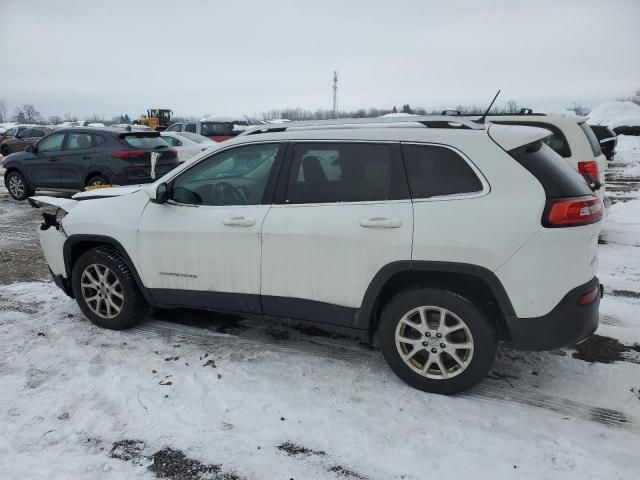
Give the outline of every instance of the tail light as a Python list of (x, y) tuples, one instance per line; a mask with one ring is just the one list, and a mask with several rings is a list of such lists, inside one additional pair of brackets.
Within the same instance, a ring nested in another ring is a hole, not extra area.
[(603, 217), (603, 205), (601, 200), (596, 197), (587, 196), (583, 197), (571, 198), (557, 200), (551, 199), (547, 202), (542, 222), (544, 227), (568, 227), (586, 225), (598, 222)]
[(145, 157), (147, 154), (147, 152), (139, 151), (133, 151), (122, 150), (118, 151), (113, 151), (111, 154), (112, 157), (117, 158), (129, 160), (132, 159)]
[(598, 165), (596, 161), (587, 161), (585, 162), (578, 162), (578, 169), (579, 173), (586, 177), (588, 181), (593, 182), (599, 185), (599, 170)]

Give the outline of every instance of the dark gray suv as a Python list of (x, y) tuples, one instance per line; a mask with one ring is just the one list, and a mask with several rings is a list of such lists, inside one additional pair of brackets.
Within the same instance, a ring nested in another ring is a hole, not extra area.
[[(4, 176), (5, 184), (11, 196), (17, 200), (23, 200), (32, 195), (36, 189), (81, 191), (87, 187), (106, 184), (123, 185), (146, 183), (153, 181), (153, 177), (158, 178), (179, 165), (176, 150), (168, 146), (161, 138), (158, 132), (150, 131), (138, 131), (125, 128), (71, 128), (58, 130), (40, 139), (35, 145), (26, 147), (25, 151), (12, 154), (3, 159), (3, 166), (6, 170)], [(155, 160), (155, 168), (152, 168), (152, 156)]]

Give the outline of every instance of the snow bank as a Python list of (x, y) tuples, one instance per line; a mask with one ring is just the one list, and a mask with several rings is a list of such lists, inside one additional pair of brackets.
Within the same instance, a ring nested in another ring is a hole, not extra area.
[(606, 125), (612, 128), (620, 126), (640, 126), (640, 106), (629, 101), (613, 101), (603, 103), (594, 108), (589, 114), (589, 124)]
[(402, 112), (397, 112), (399, 113), (391, 113), (385, 114), (377, 118), (394, 117), (400, 117), (415, 116), (419, 116), (415, 114), (411, 114)]

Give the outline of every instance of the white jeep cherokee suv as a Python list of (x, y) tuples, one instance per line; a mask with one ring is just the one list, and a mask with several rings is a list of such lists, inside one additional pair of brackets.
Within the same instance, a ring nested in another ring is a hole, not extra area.
[(260, 125), (183, 165), (151, 185), (93, 190), (70, 198), (32, 197), (31, 205), (49, 204), (60, 208), (55, 215), (47, 213), (41, 229), (41, 243), (56, 284), (76, 300), (84, 314), (96, 325), (114, 329), (128, 328), (143, 318), (148, 307), (189, 307), (254, 314), (312, 322), (375, 339), (393, 371), (408, 384), (426, 391), (448, 394), (469, 389), (485, 376), (491, 366), (498, 341), (508, 341), (522, 349), (555, 349), (584, 339), (597, 329), (601, 288), (596, 275), (598, 234), (603, 205), (584, 180), (542, 142), (550, 132), (532, 127), (487, 125), (456, 117), (443, 116)]

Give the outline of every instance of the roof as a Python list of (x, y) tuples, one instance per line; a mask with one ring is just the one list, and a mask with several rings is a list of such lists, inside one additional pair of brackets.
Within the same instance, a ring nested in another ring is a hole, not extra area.
[(351, 129), (366, 128), (387, 128), (391, 127), (406, 128), (434, 128), (483, 130), (485, 125), (477, 123), (470, 119), (451, 116), (405, 116), (401, 117), (355, 118), (304, 121), (257, 125), (249, 128), (241, 135), (251, 135), (272, 132), (303, 130)]

